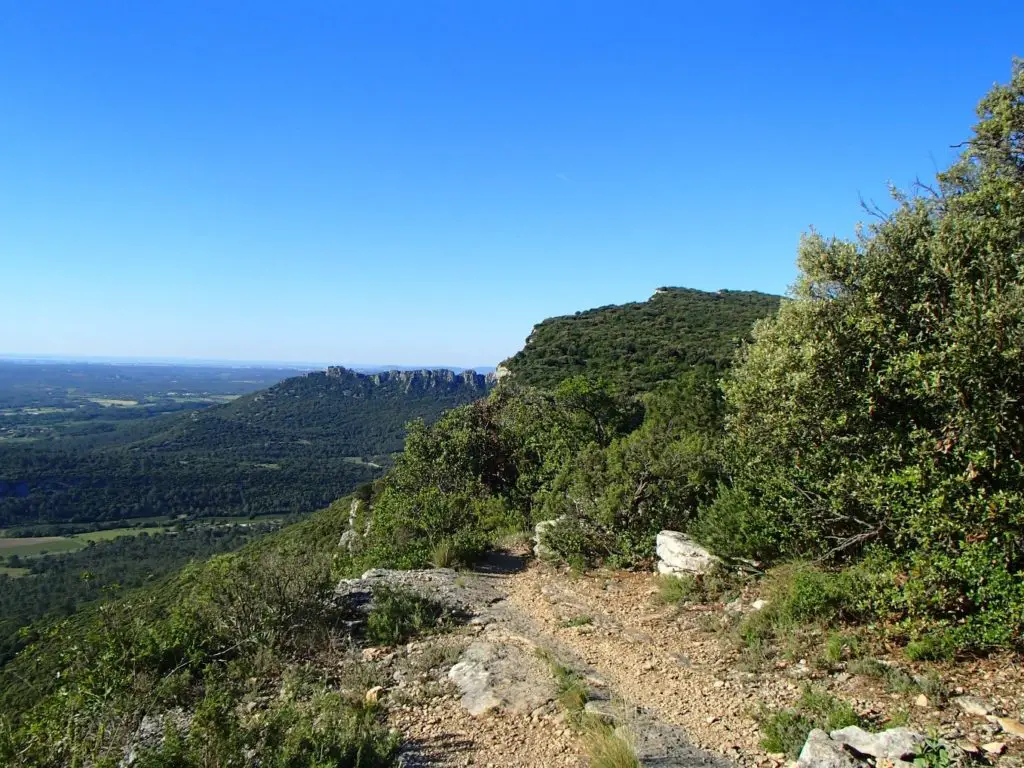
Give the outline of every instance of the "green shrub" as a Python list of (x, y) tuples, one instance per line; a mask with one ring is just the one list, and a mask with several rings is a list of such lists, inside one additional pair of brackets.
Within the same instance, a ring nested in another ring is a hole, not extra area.
[(215, 765), (236, 765), (248, 749), (259, 756), (259, 765), (271, 768), (293, 768), (297, 766), (335, 766), (339, 768), (387, 768), (394, 765), (399, 745), (398, 735), (385, 728), (376, 707), (361, 700), (348, 700), (336, 693), (322, 690), (304, 701), (275, 702), (257, 718), (246, 718), (237, 712), (231, 695), (212, 692), (200, 703), (185, 738), (172, 730), (159, 747), (138, 751), (135, 764), (141, 768), (202, 768)]
[[(14, 768), (55, 768), (66, 765), (116, 766), (143, 715), (179, 707), (196, 713), (188, 735), (171, 735), (161, 750), (147, 755), (145, 766), (186, 766), (233, 765), (250, 749), (264, 765), (382, 765), (395, 739), (375, 719), (358, 712), (358, 701), (340, 708), (327, 698), (318, 710), (319, 688), (311, 683), (324, 673), (303, 666), (332, 644), (327, 636), (340, 630), (339, 614), (332, 602), (337, 533), (346, 515), (341, 508), (327, 511), (245, 547), (241, 552), (188, 568), (166, 582), (119, 597), (41, 630), (39, 640), (3, 669), (5, 685), (0, 685), (0, 764)], [(271, 702), (248, 716), (242, 702)], [(268, 696), (269, 691), (289, 690), (287, 701)], [(7, 687), (6, 679), (26, 682)]]
[(689, 532), (699, 541), (715, 553), (725, 557), (750, 558), (761, 561), (775, 561), (786, 549), (785, 542), (789, 534), (789, 530), (755, 503), (746, 489), (721, 484), (711, 502), (702, 507), (696, 519), (689, 527)]
[(795, 759), (798, 755), (810, 732), (814, 727), (813, 723), (810, 718), (794, 710), (787, 709), (775, 711), (762, 711), (759, 718), (762, 735), (761, 746), (768, 753), (784, 753)]
[(702, 593), (695, 577), (691, 576), (684, 576), (680, 577), (669, 575), (662, 575), (657, 578), (658, 590), (658, 598), (660, 602), (671, 605), (697, 601), (702, 597)]
[(914, 661), (929, 661), (948, 660), (952, 658), (955, 652), (955, 639), (950, 633), (944, 632), (937, 633), (912, 641), (906, 645), (905, 652), (908, 658)]
[(591, 521), (577, 516), (563, 515), (555, 524), (547, 528), (542, 535), (542, 542), (557, 558), (581, 571), (588, 565), (608, 557), (614, 550), (614, 538), (606, 531), (593, 525)]
[(756, 649), (763, 655), (767, 646), (780, 638), (791, 644), (800, 642), (803, 630), (815, 632), (862, 615), (863, 603), (860, 580), (855, 572), (831, 572), (800, 562), (772, 569), (765, 578), (764, 591), (768, 597), (768, 605), (761, 610), (748, 615), (740, 624), (737, 631), (741, 643), (746, 647)]
[(1024, 644), (1024, 467), (1020, 450), (1024, 437), (1024, 312), (1020, 244), (1024, 238), (1024, 194), (1020, 158), (1024, 149), (1024, 61), (1015, 60), (1009, 84), (995, 86), (977, 105), (978, 121), (959, 158), (928, 187), (895, 196), (894, 210), (849, 241), (809, 233), (798, 248), (799, 277), (776, 317), (759, 323), (723, 382), (728, 412), (724, 455), (731, 488), (706, 509), (697, 525), (698, 537), (723, 554), (775, 560), (812, 557), (839, 563), (856, 562), (870, 546), (886, 553), (899, 577), (887, 596), (888, 615), (913, 637), (939, 625), (949, 630), (958, 649), (982, 651)]
[(385, 646), (397, 646), (417, 635), (429, 632), (439, 627), (445, 618), (446, 612), (442, 605), (411, 591), (385, 586), (374, 589), (371, 609), (367, 617), (366, 632), (366, 641), (374, 645)]

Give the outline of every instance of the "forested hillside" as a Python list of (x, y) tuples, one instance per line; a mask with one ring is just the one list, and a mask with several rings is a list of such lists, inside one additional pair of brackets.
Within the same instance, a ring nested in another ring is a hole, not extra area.
[(776, 313), (781, 297), (756, 292), (730, 291), (707, 292), (683, 288), (660, 288), (648, 301), (603, 307), (561, 317), (550, 318), (535, 326), (523, 349), (503, 364), (520, 384), (550, 388), (570, 377), (584, 375), (592, 379), (603, 378), (622, 392), (643, 392), (664, 381), (698, 367), (720, 370), (728, 366), (740, 342), (748, 339), (753, 322)]
[(406, 422), (416, 419), (431, 421), (447, 409), (485, 396), (489, 382), (481, 375), (438, 371), (365, 374), (334, 367), (328, 371), (291, 378), (260, 392), (203, 410), (131, 422), (102, 433), (44, 441), (0, 443), (0, 527), (43, 523), (113, 520), (155, 516), (264, 515), (308, 512), (330, 503), (359, 484), (377, 476), (391, 454), (401, 448)]

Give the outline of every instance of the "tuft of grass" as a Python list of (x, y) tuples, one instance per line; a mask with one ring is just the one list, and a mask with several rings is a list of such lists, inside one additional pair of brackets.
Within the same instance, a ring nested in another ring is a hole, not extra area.
[(890, 669), (887, 665), (873, 658), (866, 657), (853, 660), (847, 666), (847, 671), (852, 674), (877, 679), (885, 679)]
[(594, 624), (593, 623), (593, 618), (588, 615), (580, 615), (561, 622), (560, 626), (564, 628), (580, 627)]
[(445, 538), (432, 549), (430, 557), (432, 565), (437, 568), (453, 568), (457, 563), (457, 557), (456, 548), (451, 540)]
[(830, 664), (837, 664), (846, 659), (857, 659), (862, 652), (860, 639), (854, 635), (840, 632), (834, 632), (829, 635), (825, 645), (824, 657)]
[(610, 725), (597, 722), (589, 722), (587, 726), (583, 738), (585, 750), (589, 758), (589, 767), (594, 768), (640, 768), (640, 763), (631, 744), (617, 733)]
[(799, 704), (800, 709), (810, 715), (816, 722), (821, 723), (819, 727), (829, 732), (849, 726), (861, 724), (861, 720), (850, 703), (839, 699), (820, 689), (809, 686), (804, 689)]
[(904, 727), (909, 725), (910, 719), (910, 713), (908, 709), (904, 708), (896, 711), (885, 721), (886, 728)]
[(573, 670), (557, 661), (551, 653), (545, 649), (537, 649), (536, 654), (542, 659), (548, 663), (550, 671), (555, 680), (557, 693), (556, 698), (560, 706), (564, 708), (575, 722), (579, 724), (586, 703), (588, 699), (588, 692), (581, 676)]
[(856, 659), (846, 667), (850, 673), (876, 679), (884, 682), (888, 691), (893, 693), (910, 694), (922, 692), (936, 700), (942, 700), (948, 695), (943, 684), (937, 674), (932, 672), (917, 679), (899, 666), (885, 664), (875, 659), (870, 658)]
[(427, 598), (407, 590), (384, 586), (374, 590), (371, 610), (367, 618), (366, 637), (367, 641), (374, 645), (391, 646), (398, 645), (415, 636), (435, 630), (443, 623), (445, 612), (443, 606)]
[(587, 690), (580, 676), (573, 671), (561, 665), (556, 665), (553, 671), (555, 677), (558, 692), (557, 699), (560, 705), (571, 714), (580, 714), (584, 709), (588, 696)]

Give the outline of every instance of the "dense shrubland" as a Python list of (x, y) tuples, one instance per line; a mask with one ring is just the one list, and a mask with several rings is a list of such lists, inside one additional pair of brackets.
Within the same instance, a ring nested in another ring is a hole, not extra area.
[[(467, 557), (505, 530), (557, 519), (547, 536), (552, 550), (569, 563), (647, 564), (658, 528), (686, 529), (720, 555), (772, 565), (807, 558), (829, 571), (857, 568), (859, 577), (821, 576), (844, 615), (884, 617), (898, 636), (942, 635), (944, 647), (979, 650), (1020, 645), (1024, 610), (1024, 403), (1024, 67), (1017, 63), (1010, 84), (995, 88), (979, 105), (980, 120), (960, 159), (930, 186), (895, 196), (895, 207), (849, 242), (810, 234), (802, 242), (793, 294), (774, 317), (760, 321), (724, 377), (713, 366), (697, 365), (655, 385), (642, 377), (627, 388), (612, 354), (586, 361), (586, 376), (565, 377), (551, 390), (527, 386), (553, 377), (540, 326), (529, 353), (513, 358), (513, 379), (485, 401), (452, 411), (434, 427), (415, 428), (396, 467), (377, 490), (364, 561), (424, 565), (436, 546), (456, 547)], [(568, 334), (597, 328), (601, 350), (619, 315), (606, 322), (588, 313), (586, 322), (554, 324)]]

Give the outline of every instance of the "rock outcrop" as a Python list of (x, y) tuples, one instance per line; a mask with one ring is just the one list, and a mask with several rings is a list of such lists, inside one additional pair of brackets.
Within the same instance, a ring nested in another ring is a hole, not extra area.
[(666, 530), (659, 533), (656, 539), (656, 553), (659, 559), (657, 568), (659, 573), (666, 575), (682, 576), (706, 573), (721, 564), (721, 560), (684, 533)]
[(545, 540), (546, 535), (564, 519), (562, 516), (554, 519), (539, 522), (535, 525), (533, 553), (539, 559), (550, 559), (555, 554), (548, 545)]
[[(913, 761), (928, 741), (924, 735), (904, 727), (891, 728), (877, 733), (869, 732), (858, 726), (850, 726), (828, 733), (819, 729), (812, 730), (801, 751), (797, 764), (798, 768), (866, 768), (871, 765), (880, 766), (884, 764), (896, 768), (912, 768)], [(954, 745), (943, 744), (951, 756), (960, 752)]]
[(340, 366), (330, 366), (325, 371), (306, 374), (310, 376), (325, 376), (335, 379), (351, 379), (368, 382), (378, 386), (397, 386), (406, 392), (439, 389), (465, 388), (486, 392), (494, 382), (494, 376), (477, 373), (471, 370), (456, 372), (449, 369), (392, 370), (365, 374)]

